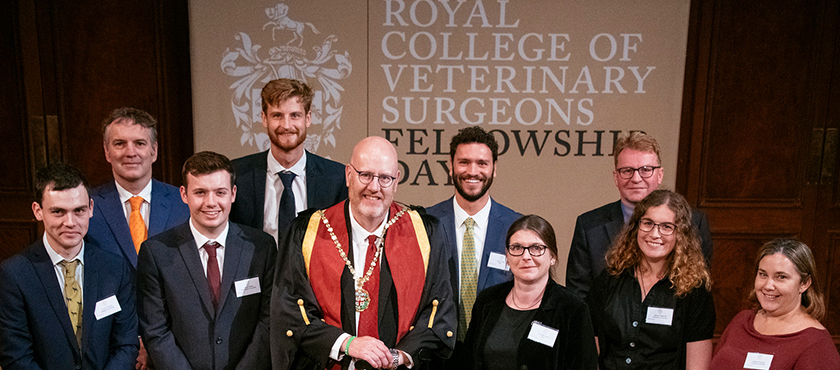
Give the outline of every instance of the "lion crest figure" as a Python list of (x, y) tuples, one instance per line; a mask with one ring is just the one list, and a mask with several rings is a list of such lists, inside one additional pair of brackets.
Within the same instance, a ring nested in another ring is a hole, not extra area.
[(288, 17), (289, 7), (286, 3), (278, 3), (274, 8), (266, 8), (265, 11), (270, 20), (263, 27), (264, 31), (268, 26), (272, 26), (272, 40), (276, 41), (275, 36), (275, 32), (278, 30), (292, 30), (294, 37), (285, 44), (290, 46), (294, 41), (298, 40), (298, 48), (303, 44), (303, 33), (305, 29), (305, 26), (309, 26), (314, 34), (319, 34), (319, 32), (314, 25), (308, 22), (301, 22), (292, 20)]

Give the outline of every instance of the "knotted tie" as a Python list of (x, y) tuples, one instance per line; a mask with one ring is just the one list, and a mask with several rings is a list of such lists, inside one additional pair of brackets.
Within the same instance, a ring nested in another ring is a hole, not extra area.
[(131, 210), (129, 218), (129, 229), (136, 252), (138, 253), (141, 245), (147, 238), (147, 229), (141, 214), (140, 209), (143, 202), (143, 198), (138, 196), (133, 196), (128, 200), (131, 207)]
[(278, 217), (278, 240), (282, 239), (283, 236), (288, 230), (292, 221), (296, 216), (294, 195), (292, 189), (292, 182), (296, 176), (294, 173), (287, 171), (282, 171), (277, 173), (283, 185), (283, 190), (279, 204)]
[(465, 337), (471, 317), (472, 310), (476, 296), (478, 274), (477, 274), (475, 250), (474, 231), (475, 221), (471, 218), (467, 218), (464, 222), (466, 226), (466, 230), (463, 238), (461, 258), (460, 299), (460, 315), (458, 335), (459, 340), (463, 341)]
[[(360, 313), (359, 324), (357, 336), (370, 336), (375, 338), (379, 338), (378, 327), (378, 304), (379, 282), (379, 264), (377, 260), (377, 264), (372, 273), (369, 280), (365, 283), (363, 287), (368, 293), (370, 297), (369, 307)], [(374, 235), (368, 235), (369, 244), (367, 250), (365, 263), (363, 267), (363, 274), (367, 271), (376, 253), (376, 243), (377, 237)]]
[(212, 301), (215, 309), (218, 309), (218, 305), (220, 296), (220, 271), (217, 258), (217, 248), (219, 244), (213, 241), (209, 241), (204, 244), (204, 248), (208, 255), (207, 268), (207, 279), (210, 289)]
[(77, 268), (80, 261), (76, 260), (70, 261), (62, 260), (60, 263), (64, 269), (64, 290), (69, 317), (80, 348), (81, 348), (82, 326), (82, 308), (83, 310), (81, 288), (75, 277)]

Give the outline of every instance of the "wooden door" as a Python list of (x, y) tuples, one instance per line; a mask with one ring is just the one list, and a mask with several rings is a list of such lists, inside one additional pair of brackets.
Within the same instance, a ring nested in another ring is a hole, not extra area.
[(708, 214), (714, 241), (713, 291), (717, 313), (716, 335), (720, 335), (736, 312), (751, 307), (745, 299), (753, 286), (755, 254), (763, 243), (777, 237), (797, 237), (811, 247), (815, 255), (819, 276), (828, 299), (829, 312), (823, 322), (840, 344), (840, 190), (837, 171), (838, 165), (837, 133), (840, 122), (840, 41), (837, 36), (840, 13), (837, 1), (784, 1), (736, 2), (724, 0), (694, 0), (691, 9), (678, 171), (677, 189)]
[(180, 166), (193, 151), (188, 16), (188, 2), (184, 0), (73, 1), (69, 0), (14, 0), (0, 2), (0, 77), (4, 91), (0, 98), (0, 146), (4, 152), (0, 167), (0, 206), (4, 211), (0, 216), (0, 261), (31, 243), (42, 234), (30, 208), (34, 193), (32, 182), (35, 170), (51, 162), (62, 161), (77, 165), (85, 174), (93, 186), (111, 180), (110, 165), (105, 161), (102, 147), (101, 124), (110, 111), (121, 106), (131, 106), (146, 110), (158, 119), (159, 156), (153, 167), (153, 177), (167, 182), (180, 184)]

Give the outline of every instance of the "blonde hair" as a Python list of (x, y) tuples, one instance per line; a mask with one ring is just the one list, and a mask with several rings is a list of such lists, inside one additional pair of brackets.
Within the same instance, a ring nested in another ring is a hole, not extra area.
[(711, 277), (702, 253), (698, 233), (691, 221), (691, 209), (686, 200), (680, 195), (668, 190), (657, 190), (651, 193), (635, 206), (634, 212), (628, 224), (624, 227), (606, 255), (606, 268), (610, 275), (618, 275), (630, 268), (634, 269), (638, 268), (642, 260), (643, 254), (638, 244), (638, 233), (640, 220), (650, 208), (665, 205), (675, 214), (675, 245), (673, 250), (666, 258), (667, 267), (666, 272), (677, 297), (682, 297), (695, 288), (702, 286), (707, 290), (711, 290)]
[[(800, 277), (802, 283), (810, 279), (811, 284), (807, 290), (801, 294), (801, 304), (809, 315), (816, 320), (821, 320), (826, 315), (825, 299), (820, 287), (819, 280), (816, 273), (816, 265), (812, 252), (808, 246), (800, 241), (795, 239), (789, 239), (779, 238), (766, 243), (762, 247), (759, 251), (755, 264), (755, 270), (757, 274), (760, 261), (765, 257), (779, 253), (783, 255), (791, 261)], [(756, 308), (761, 307), (756, 296), (755, 289), (750, 292), (748, 299), (755, 304)]]

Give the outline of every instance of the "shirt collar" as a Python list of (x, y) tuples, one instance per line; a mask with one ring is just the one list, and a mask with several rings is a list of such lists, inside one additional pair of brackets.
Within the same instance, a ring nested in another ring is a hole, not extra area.
[(452, 199), (454, 206), (454, 219), (456, 227), (459, 227), (464, 224), (465, 220), (470, 216), (475, 222), (475, 226), (481, 229), (485, 228), (489, 221), (489, 216), (492, 200), (490, 197), (484, 207), (472, 216), (468, 215), (466, 211), (462, 209), (454, 197)]
[(623, 201), (620, 201), (621, 209), (623, 217), (624, 223), (625, 224), (627, 224), (631, 218), (634, 212), (634, 207), (627, 206)]
[[(377, 238), (382, 236), (382, 232), (386, 223), (390, 216), (389, 212), (383, 220), (377, 227), (373, 232), (369, 232), (358, 223), (353, 216), (352, 207), (348, 205), (350, 214), (351, 230), (353, 237), (354, 241), (358, 242), (366, 240), (369, 235), (375, 235)], [(365, 246), (368, 244), (364, 244)]]
[[(134, 195), (124, 188), (115, 180), (116, 189), (117, 189), (121, 203), (124, 204)], [(151, 179), (147, 184), (136, 196), (140, 196), (145, 202), (150, 203), (152, 183)]]
[(270, 149), (267, 156), (267, 172), (272, 175), (282, 171), (289, 171), (293, 173), (298, 177), (303, 178), (305, 174), (306, 158), (307, 157), (306, 152), (302, 155), (300, 159), (290, 168), (286, 168), (281, 165), (272, 154)]
[(213, 240), (217, 243), (222, 247), (225, 246), (229, 229), (230, 222), (226, 222), (225, 226), (223, 230), (216, 239), (212, 239), (208, 238), (202, 234), (197, 230), (193, 224), (192, 216), (189, 223), (190, 229), (195, 240), (198, 248), (202, 248), (205, 243), (209, 241)]
[[(47, 253), (53, 265), (56, 265), (65, 260), (62, 256), (57, 253), (51, 246), (45, 234), (43, 236), (43, 242)], [(84, 265), (84, 253), (85, 247), (84, 240), (82, 240), (82, 246), (78, 254), (74, 257), (67, 261), (79, 260), (82, 265)]]

